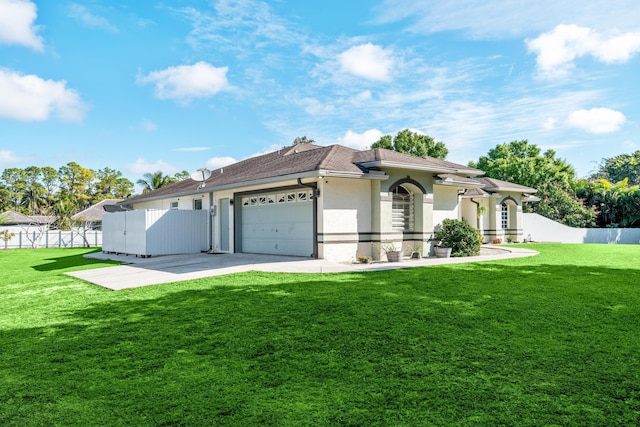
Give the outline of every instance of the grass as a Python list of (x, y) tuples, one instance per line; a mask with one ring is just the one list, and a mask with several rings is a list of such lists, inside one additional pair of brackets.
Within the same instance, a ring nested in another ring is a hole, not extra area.
[(273, 274), (252, 272), (117, 292), (109, 291), (62, 274), (70, 270), (102, 267), (108, 264), (82, 258), (87, 249), (54, 249), (0, 251), (0, 426), (134, 425), (311, 425), (377, 426), (458, 425), (638, 425), (640, 417), (640, 245), (526, 245), (541, 252), (537, 257), (382, 272), (342, 274)]

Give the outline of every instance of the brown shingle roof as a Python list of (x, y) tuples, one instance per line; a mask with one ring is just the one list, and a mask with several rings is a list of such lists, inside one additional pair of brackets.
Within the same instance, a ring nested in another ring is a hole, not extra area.
[(121, 199), (105, 199), (75, 214), (71, 218), (75, 221), (79, 220), (89, 222), (102, 222), (102, 216), (105, 212), (105, 206), (116, 205), (123, 200)]
[(513, 191), (525, 193), (535, 193), (536, 189), (506, 181), (501, 180), (493, 178), (483, 177), (481, 178), (473, 178), (484, 184), (484, 189), (491, 192), (502, 191)]
[[(310, 144), (298, 144), (281, 149), (271, 153), (249, 158), (213, 171), (210, 177), (204, 182), (205, 188), (213, 188), (236, 184), (242, 184), (269, 178), (282, 177), (316, 171), (326, 171), (357, 174), (368, 173), (370, 168), (389, 162), (399, 165), (413, 166), (437, 172), (463, 173), (473, 175), (481, 174), (482, 171), (462, 165), (430, 157), (416, 157), (385, 149), (376, 149), (360, 151), (339, 145), (321, 146)], [(154, 199), (198, 192), (201, 183), (188, 179), (129, 199), (122, 203), (130, 204), (148, 199)]]

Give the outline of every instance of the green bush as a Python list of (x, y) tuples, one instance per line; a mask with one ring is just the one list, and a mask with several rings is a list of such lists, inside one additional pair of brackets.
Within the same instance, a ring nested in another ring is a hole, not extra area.
[(483, 240), (478, 231), (470, 225), (463, 221), (455, 219), (444, 219), (441, 228), (435, 231), (434, 238), (439, 246), (452, 248), (451, 255), (453, 257), (474, 256), (479, 255), (481, 245)]

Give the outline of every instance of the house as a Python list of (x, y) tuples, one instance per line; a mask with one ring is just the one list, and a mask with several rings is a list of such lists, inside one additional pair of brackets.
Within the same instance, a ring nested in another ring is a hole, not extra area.
[(462, 219), (479, 229), (487, 241), (509, 237), (516, 241), (522, 239), (522, 204), (528, 200), (534, 189), (503, 181), (486, 178), (474, 178), (484, 173), (478, 169), (430, 157), (415, 157), (384, 149), (357, 150), (339, 145), (321, 146), (301, 142), (268, 154), (250, 158), (214, 171), (204, 182), (189, 179), (125, 200), (121, 204), (130, 210), (206, 210), (210, 212), (198, 233), (205, 233), (209, 251), (292, 255), (321, 258), (333, 261), (351, 261), (361, 255), (376, 255), (372, 248), (377, 243), (391, 241), (409, 251), (416, 245), (421, 245), (425, 253), (431, 252), (433, 244), (431, 240), (435, 228), (446, 218)]
[(119, 203), (124, 199), (105, 199), (73, 215), (71, 218), (74, 222), (83, 224), (86, 229), (97, 230), (101, 230), (102, 226), (102, 215), (106, 212), (116, 212), (124, 210)]
[(55, 216), (37, 215), (29, 216), (13, 210), (8, 210), (0, 214), (0, 230), (7, 230), (11, 232), (27, 231), (31, 228), (40, 228), (47, 231), (57, 219)]

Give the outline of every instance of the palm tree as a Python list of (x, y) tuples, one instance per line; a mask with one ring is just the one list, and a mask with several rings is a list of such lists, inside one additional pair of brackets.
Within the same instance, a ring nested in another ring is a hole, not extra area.
[(176, 182), (175, 178), (173, 178), (163, 174), (161, 171), (158, 171), (154, 173), (149, 173), (143, 174), (144, 178), (137, 180), (137, 184), (143, 187), (143, 194), (166, 186)]

